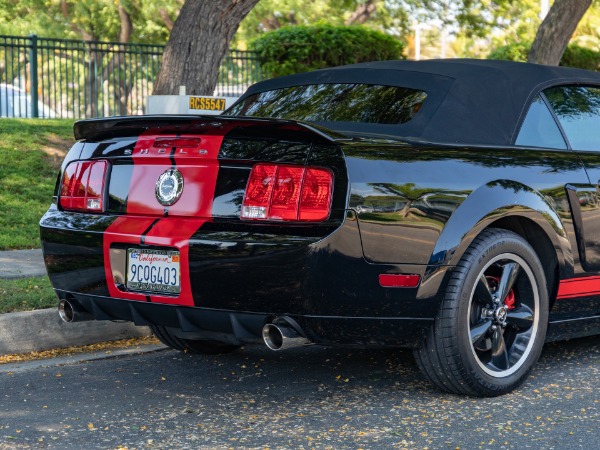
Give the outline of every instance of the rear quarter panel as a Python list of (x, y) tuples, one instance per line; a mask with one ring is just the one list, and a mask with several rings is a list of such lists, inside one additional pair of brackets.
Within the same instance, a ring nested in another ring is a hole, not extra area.
[[(548, 237), (556, 251), (561, 279), (585, 275), (585, 271), (580, 263), (574, 227), (565, 186), (589, 184), (589, 180), (578, 156), (569, 151), (535, 150), (523, 148), (460, 148), (429, 146), (394, 145), (387, 143), (373, 143), (368, 145), (348, 145), (344, 147), (350, 183), (349, 207), (356, 211), (365, 260), (375, 264), (401, 263), (426, 266), (426, 279), (442, 267), (455, 265), (475, 237), (485, 228), (506, 217), (518, 217), (535, 223)], [(422, 283), (418, 297), (429, 298), (442, 284), (441, 276), (438, 283)], [(568, 300), (561, 304), (561, 310), (571, 310)], [(590, 302), (584, 309), (590, 310), (593, 306)]]

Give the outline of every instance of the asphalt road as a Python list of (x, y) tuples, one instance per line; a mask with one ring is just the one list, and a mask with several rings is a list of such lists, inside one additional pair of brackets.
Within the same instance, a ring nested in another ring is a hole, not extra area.
[(313, 347), (276, 353), (257, 346), (219, 357), (193, 356), (168, 350), (53, 366), (53, 360), (25, 368), (12, 365), (0, 366), (0, 448), (114, 449), (119, 448), (309, 448), (356, 449), (360, 448), (501, 449), (599, 449), (600, 419), (600, 337), (547, 345), (540, 362), (527, 383), (518, 392), (498, 398), (478, 399), (446, 395), (434, 390), (422, 379), (409, 352), (384, 350), (344, 350)]

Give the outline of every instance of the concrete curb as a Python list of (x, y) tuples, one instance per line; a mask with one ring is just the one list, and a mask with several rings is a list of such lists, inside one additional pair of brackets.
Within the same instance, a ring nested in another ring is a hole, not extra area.
[(0, 355), (23, 353), (75, 346), (86, 345), (115, 340), (152, 335), (148, 327), (138, 327), (130, 323), (118, 323), (107, 321), (90, 321), (66, 324), (60, 319), (56, 308), (35, 311), (0, 314)]
[(0, 364), (0, 374), (7, 373), (21, 373), (36, 369), (43, 369), (76, 364), (82, 362), (102, 360), (124, 356), (138, 355), (142, 354), (166, 350), (169, 348), (162, 344), (146, 344), (144, 345), (127, 348), (113, 349), (109, 351), (105, 350), (96, 351), (85, 353), (78, 353), (70, 355), (54, 357), (46, 359), (38, 359)]

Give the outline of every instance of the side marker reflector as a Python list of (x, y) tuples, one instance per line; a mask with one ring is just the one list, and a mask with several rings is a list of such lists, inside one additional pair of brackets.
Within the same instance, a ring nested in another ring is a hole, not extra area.
[(407, 288), (413, 288), (418, 286), (421, 278), (420, 275), (414, 274), (379, 274), (379, 282), (382, 287)]

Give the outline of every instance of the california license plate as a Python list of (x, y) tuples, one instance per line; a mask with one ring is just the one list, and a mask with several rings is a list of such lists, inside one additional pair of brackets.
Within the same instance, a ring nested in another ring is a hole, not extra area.
[(128, 290), (157, 292), (162, 293), (180, 293), (180, 252), (171, 250), (155, 250), (147, 249), (129, 248), (127, 252), (127, 286)]

